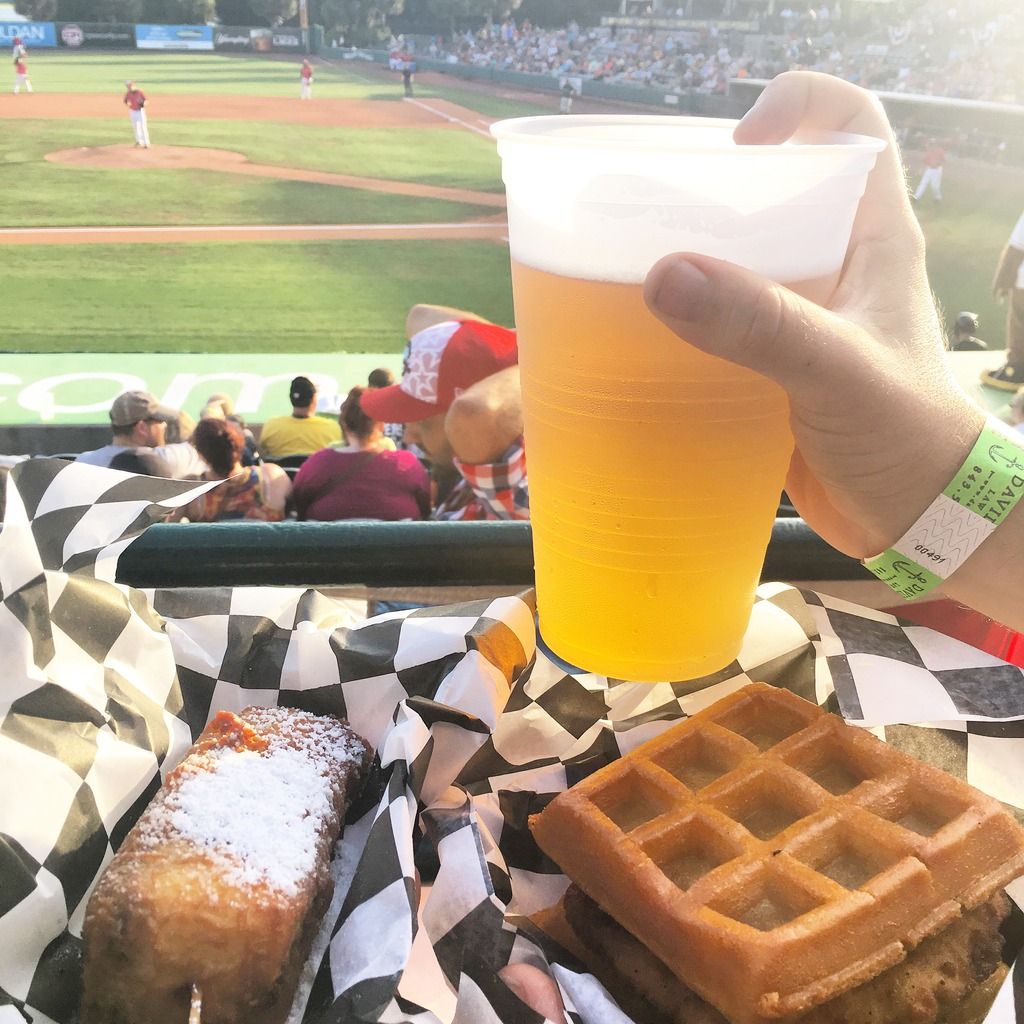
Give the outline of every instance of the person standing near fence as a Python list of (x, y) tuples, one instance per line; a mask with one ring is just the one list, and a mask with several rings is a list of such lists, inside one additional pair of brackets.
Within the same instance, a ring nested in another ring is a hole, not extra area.
[(945, 160), (945, 151), (936, 139), (930, 139), (924, 155), (924, 171), (914, 195), (915, 202), (920, 200), (930, 188), (935, 201), (942, 202), (942, 181), (943, 167)]
[(308, 59), (304, 59), (300, 71), (300, 100), (310, 100), (312, 95), (313, 73), (313, 69)]
[(146, 103), (146, 97), (142, 90), (136, 87), (132, 80), (125, 81), (126, 90), (123, 101), (128, 108), (135, 136), (135, 147), (149, 148), (150, 144), (146, 113), (144, 108)]
[(560, 113), (567, 114), (571, 112), (573, 100), (576, 95), (576, 91), (571, 83), (566, 79), (561, 88), (560, 109)]
[(997, 369), (986, 371), (981, 376), (982, 383), (996, 389), (1016, 392), (1024, 383), (1024, 212), (1016, 223), (999, 259), (992, 287), (994, 296), (999, 300), (1009, 302), (1006, 329), (1006, 350), (1005, 363)]
[(18, 55), (14, 61), (15, 75), (14, 94), (17, 95), (23, 85), (27, 93), (32, 93), (32, 86), (28, 74), (27, 64), (23, 55)]

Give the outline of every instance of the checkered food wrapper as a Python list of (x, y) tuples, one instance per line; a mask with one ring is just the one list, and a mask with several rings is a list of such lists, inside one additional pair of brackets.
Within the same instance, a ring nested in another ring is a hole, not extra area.
[[(762, 587), (738, 662), (707, 680), (650, 686), (565, 672), (536, 652), (532, 595), (363, 619), (361, 608), (295, 587), (139, 591), (114, 582), (117, 555), (146, 528), (206, 485), (149, 478), (51, 460), (30, 460), (12, 471), (0, 551), (0, 642), (9, 659), (0, 693), (0, 1022), (75, 1022), (80, 995), (82, 922), (89, 894), (103, 869), (166, 775), (217, 710), (280, 703), (345, 716), (377, 753), (371, 780), (351, 814), (334, 862), (337, 893), (313, 949), (291, 1022), (540, 1023), (498, 976), (506, 964), (533, 964), (556, 980), (572, 1022), (627, 1021), (595, 978), (530, 927), (525, 918), (560, 898), (567, 881), (535, 847), (526, 824), (555, 794), (683, 718), (754, 679), (788, 687), (1018, 808), (1024, 799), (1024, 688), (1020, 670), (919, 627), (903, 626), (890, 616), (780, 585)], [(1009, 985), (989, 1017), (988, 1024), (1015, 1020)], [(891, 707), (910, 688), (916, 700)]]

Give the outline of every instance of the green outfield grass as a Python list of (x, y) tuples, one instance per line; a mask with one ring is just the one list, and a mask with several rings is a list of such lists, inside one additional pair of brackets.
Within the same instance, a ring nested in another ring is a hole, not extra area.
[[(401, 326), (410, 303), (430, 300), (472, 309), (503, 323), (512, 321), (507, 251), (489, 242), (420, 242), (212, 243), (171, 246), (29, 246), (9, 251), (4, 293), (16, 296), (17, 316), (6, 316), (0, 328), (0, 350), (45, 352), (90, 351), (395, 351), (402, 346)], [(464, 220), (495, 210), (321, 185), (187, 170), (99, 171), (49, 164), (42, 156), (56, 149), (124, 143), (130, 139), (127, 118), (6, 122), (0, 137), (0, 223), (6, 226), (311, 223), (411, 223)], [(181, 93), (279, 96), (296, 95), (297, 62), (203, 54), (51, 54), (31, 53), (32, 81), (40, 92), (121, 92), (124, 77), (137, 77), (151, 95), (151, 131), (156, 145), (198, 146), (239, 151), (255, 162), (494, 191), (501, 189), (494, 144), (480, 134), (449, 128), (374, 129), (223, 121), (165, 121), (160, 118), (160, 96)], [(1018, 172), (953, 161), (946, 169), (946, 200), (940, 207), (922, 203), (918, 211), (927, 240), (929, 275), (948, 324), (961, 308), (981, 314), (981, 335), (996, 349), (1003, 344), (1003, 310), (990, 298), (990, 274), (1023, 201)], [(400, 102), (400, 78), (378, 67), (355, 61), (317, 67), (316, 96)], [(539, 95), (536, 104), (478, 91), (454, 78), (450, 84), (416, 84), (416, 98), (443, 97), (489, 118), (551, 110), (553, 98)]]
[[(995, 300), (991, 292), (992, 279), (999, 256), (1024, 204), (1024, 192), (1019, 169), (987, 166), (978, 161), (952, 161), (944, 168), (943, 203), (937, 204), (927, 197), (915, 206), (926, 238), (928, 274), (949, 331), (959, 310), (970, 310), (980, 315), (979, 335), (993, 349), (1005, 347), (1005, 307)], [(920, 170), (916, 160), (911, 162), (910, 184), (916, 187)]]
[(398, 352), (404, 347), (403, 325), (406, 311), (415, 302), (431, 302), (471, 309), (496, 322), (512, 323), (507, 249), (492, 243), (476, 241), (329, 241), (306, 243), (200, 243), (185, 245), (145, 245), (31, 246), (20, 248), (5, 274), (5, 292), (17, 297), (17, 313), (5, 318), (0, 334), (4, 348), (33, 352), (189, 352), (269, 352)]
[[(123, 94), (125, 79), (134, 79), (155, 100), (161, 94), (233, 94), (267, 96), (297, 96), (300, 55), (286, 60), (205, 53), (175, 54), (127, 51), (123, 54), (97, 54), (34, 50), (28, 55), (33, 88), (41, 92), (78, 92)], [(342, 67), (319, 65), (316, 70), (315, 89), (317, 98), (365, 99), (380, 91), (379, 84), (346, 72)], [(401, 89), (396, 89), (392, 98), (399, 102)]]

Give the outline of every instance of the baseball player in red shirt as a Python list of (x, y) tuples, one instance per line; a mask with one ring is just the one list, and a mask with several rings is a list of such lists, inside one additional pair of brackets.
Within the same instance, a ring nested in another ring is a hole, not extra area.
[(942, 201), (942, 192), (941, 187), (943, 166), (945, 159), (945, 152), (941, 145), (934, 139), (930, 139), (924, 155), (924, 170), (918, 186), (914, 194), (914, 199), (919, 200), (923, 197), (927, 190), (931, 190), (936, 201)]
[(129, 80), (125, 82), (126, 92), (123, 101), (128, 108), (135, 135), (135, 147), (149, 148), (150, 143), (145, 110), (146, 97), (142, 90), (136, 87), (133, 81)]
[(27, 66), (24, 55), (18, 55), (14, 61), (15, 73), (14, 94), (18, 94), (23, 85), (28, 93), (32, 92), (32, 86), (28, 76)]
[(311, 99), (313, 79), (313, 69), (308, 59), (304, 59), (302, 65), (300, 72), (300, 99), (305, 100)]

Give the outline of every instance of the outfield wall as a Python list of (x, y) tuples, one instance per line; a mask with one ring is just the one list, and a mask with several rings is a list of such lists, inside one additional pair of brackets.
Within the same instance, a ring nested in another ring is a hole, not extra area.
[(12, 44), (15, 37), (20, 37), (27, 49), (132, 49), (166, 52), (203, 52), (220, 51), (262, 53), (282, 52), (303, 53), (310, 51), (310, 34), (308, 29), (196, 25), (132, 24), (113, 24), (78, 22), (0, 22), (0, 46)]
[[(750, 104), (743, 97), (713, 96), (696, 93), (672, 93), (635, 85), (622, 85), (571, 76), (574, 84), (579, 83), (578, 91), (583, 97), (629, 104), (660, 107), (679, 114), (713, 117), (737, 117), (742, 115)], [(469, 81), (485, 82), (530, 91), (559, 93), (565, 76), (512, 71), (443, 61), (415, 55), (415, 70), (436, 72)], [(327, 46), (319, 46), (317, 54), (332, 61), (344, 57), (344, 51)], [(378, 50), (359, 51), (387, 66), (390, 59), (389, 52)]]

